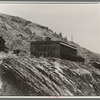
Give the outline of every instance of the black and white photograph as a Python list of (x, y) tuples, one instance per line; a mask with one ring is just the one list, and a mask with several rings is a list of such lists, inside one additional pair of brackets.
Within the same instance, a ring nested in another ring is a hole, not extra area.
[(5, 96), (34, 96), (32, 97), (38, 96), (61, 97), (86, 96), (100, 96), (100, 4), (84, 4), (78, 3), (80, 4), (74, 3), (76, 4), (70, 3), (33, 3), (35, 2), (29, 3), (0, 3), (0, 97)]

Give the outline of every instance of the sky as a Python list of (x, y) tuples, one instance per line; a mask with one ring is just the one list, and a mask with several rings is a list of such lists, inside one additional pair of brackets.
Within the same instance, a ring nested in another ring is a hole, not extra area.
[(71, 40), (71, 36), (73, 36), (73, 41), (77, 43), (83, 47), (88, 49), (89, 50), (100, 54), (100, 4), (0, 4), (0, 13), (2, 13), (17, 16), (24, 18), (31, 21), (39, 24), (42, 25), (49, 27), (50, 30), (51, 28), (54, 32), (59, 33), (61, 32), (63, 36), (67, 36), (68, 40)]

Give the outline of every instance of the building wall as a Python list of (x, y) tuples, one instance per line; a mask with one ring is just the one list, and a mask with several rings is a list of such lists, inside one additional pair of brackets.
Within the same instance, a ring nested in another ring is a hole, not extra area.
[(5, 47), (5, 41), (1, 36), (0, 38), (0, 51), (4, 51)]
[(64, 45), (60, 44), (60, 58), (62, 59), (66, 59), (73, 60), (73, 59), (77, 54), (77, 50), (71, 48)]
[(42, 44), (41, 43), (39, 44), (35, 45), (37, 44), (32, 44), (30, 49), (31, 53), (31, 55), (40, 56), (49, 57), (47, 56), (52, 57), (60, 57), (60, 45), (58, 44), (52, 43), (54, 44), (50, 43), (52, 44), (44, 44), (46, 43)]
[(75, 61), (79, 61), (80, 59), (81, 58), (77, 57), (77, 49), (73, 49), (73, 46), (72, 48), (67, 46), (64, 44), (64, 45), (59, 42), (51, 42), (53, 41), (49, 42), (51, 41), (47, 42), (49, 41), (44, 42), (39, 41), (35, 42), (32, 42), (30, 48), (31, 55), (37, 56), (37, 57), (41, 56), (48, 57), (54, 57), (64, 59)]

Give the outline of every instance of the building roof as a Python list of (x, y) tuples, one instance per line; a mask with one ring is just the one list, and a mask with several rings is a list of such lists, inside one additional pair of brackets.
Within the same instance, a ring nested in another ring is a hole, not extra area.
[(60, 40), (60, 44), (68, 47), (76, 50), (78, 49), (73, 45), (66, 43), (65, 43), (61, 41)]

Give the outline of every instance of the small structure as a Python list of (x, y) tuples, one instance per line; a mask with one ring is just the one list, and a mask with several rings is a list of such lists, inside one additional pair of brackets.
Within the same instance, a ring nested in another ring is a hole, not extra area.
[(46, 40), (44, 41), (32, 41), (30, 44), (30, 51), (31, 55), (37, 56), (37, 57), (41, 56), (48, 57), (54, 57), (64, 59), (72, 60), (76, 61), (81, 59), (81, 61), (85, 61), (80, 58), (82, 57), (77, 57), (77, 48), (74, 46), (70, 44), (60, 41), (51, 41), (51, 38), (50, 37), (46, 37)]
[(100, 62), (95, 62), (97, 61), (93, 62), (93, 64), (92, 65), (100, 70)]
[(13, 53), (17, 55), (18, 56), (20, 52), (20, 50), (18, 48), (17, 50), (13, 50)]
[(0, 51), (4, 51), (5, 49), (5, 41), (1, 35), (0, 37)]

